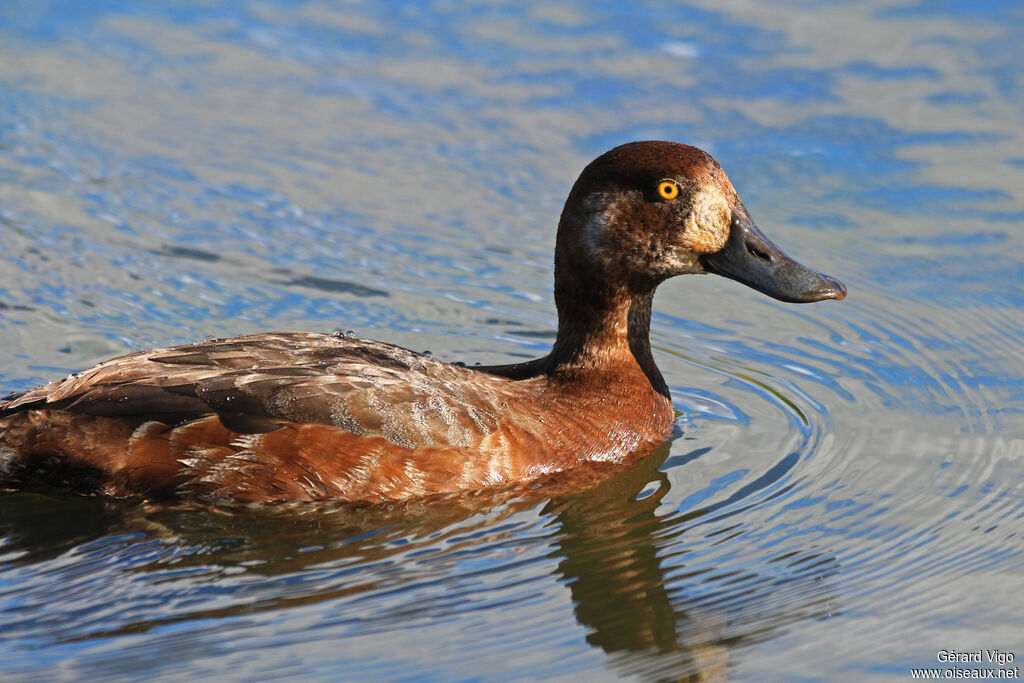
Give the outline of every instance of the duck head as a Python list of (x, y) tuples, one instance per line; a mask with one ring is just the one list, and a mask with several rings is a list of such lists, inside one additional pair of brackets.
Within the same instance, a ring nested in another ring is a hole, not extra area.
[(696, 147), (668, 142), (633, 142), (604, 153), (585, 168), (570, 193), (560, 221), (556, 254), (556, 298), (561, 281), (564, 290), (573, 292), (573, 306), (580, 306), (579, 299), (584, 292), (614, 296), (609, 290), (624, 290), (635, 295), (650, 292), (666, 278), (687, 273), (713, 273), (734, 279), (779, 300), (801, 303), (844, 298), (847, 290), (840, 282), (797, 263), (766, 237), (754, 223), (722, 168), (711, 156)]

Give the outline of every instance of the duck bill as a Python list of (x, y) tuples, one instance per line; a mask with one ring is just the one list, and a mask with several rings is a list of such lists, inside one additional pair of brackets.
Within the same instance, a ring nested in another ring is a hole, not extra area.
[(806, 303), (829, 299), (843, 299), (846, 295), (846, 287), (835, 279), (805, 267), (788, 256), (765, 236), (744, 211), (734, 211), (729, 237), (725, 246), (718, 252), (702, 256), (701, 263), (706, 271), (733, 279), (781, 301), (797, 303)]

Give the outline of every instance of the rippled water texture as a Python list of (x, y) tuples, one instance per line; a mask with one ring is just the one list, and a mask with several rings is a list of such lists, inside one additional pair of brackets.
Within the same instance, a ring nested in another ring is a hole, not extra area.
[(938, 666), (938, 650), (1000, 649), (1024, 660), (1021, 535), (1024, 531), (1024, 266), (1024, 13), (1019, 2), (949, 1), (610, 3), (155, 3), (24, 0), (0, 5), (0, 390), (18, 390), (134, 349), (265, 330), (352, 330), (451, 360), (503, 362), (545, 354), (556, 327), (550, 277), (555, 223), (571, 183), (587, 160), (632, 139), (669, 139), (700, 145), (718, 157), (764, 231), (802, 261), (846, 282), (849, 299), (804, 307), (780, 304), (724, 278), (679, 278), (657, 296), (652, 342), (681, 416), (673, 443), (592, 490), (506, 500), (492, 492), (393, 508), (329, 506), (243, 511), (161, 508), (23, 493), (0, 493), (0, 678), (15, 680), (138, 678), (341, 679), (673, 678), (907, 680), (912, 666)]

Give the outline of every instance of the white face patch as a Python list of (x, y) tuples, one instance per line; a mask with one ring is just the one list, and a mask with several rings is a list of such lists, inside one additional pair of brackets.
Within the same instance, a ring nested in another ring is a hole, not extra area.
[(594, 193), (587, 196), (582, 203), (582, 211), (584, 215), (579, 243), (585, 251), (589, 261), (593, 262), (602, 260), (605, 250), (605, 237), (614, 217), (618, 215), (618, 203), (610, 198), (607, 193)]
[(685, 243), (695, 252), (705, 254), (717, 252), (724, 246), (728, 238), (731, 212), (727, 199), (719, 188), (713, 186), (702, 188), (693, 198), (691, 214), (686, 218), (685, 225), (686, 230)]

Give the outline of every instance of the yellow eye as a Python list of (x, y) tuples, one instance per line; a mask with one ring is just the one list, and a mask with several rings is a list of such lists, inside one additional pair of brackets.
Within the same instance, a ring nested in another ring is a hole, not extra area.
[(669, 180), (664, 180), (659, 183), (657, 189), (660, 197), (666, 200), (673, 200), (679, 195), (680, 189), (676, 182)]

